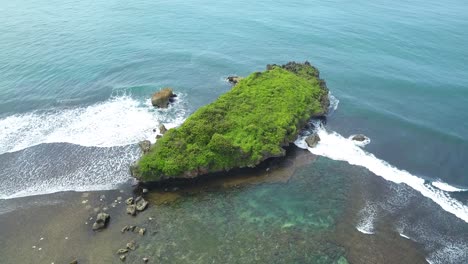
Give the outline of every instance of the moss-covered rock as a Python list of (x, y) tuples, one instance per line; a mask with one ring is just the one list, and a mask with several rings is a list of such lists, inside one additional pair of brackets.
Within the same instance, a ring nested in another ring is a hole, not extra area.
[(214, 102), (199, 109), (193, 114), (178, 128), (168, 130), (152, 147), (150, 151), (142, 157), (132, 171), (135, 176), (144, 181), (156, 181), (169, 178), (190, 177), (242, 167), (252, 167), (271, 157), (277, 157), (285, 155), (284, 147), (295, 140), (299, 132), (311, 117), (324, 115), (329, 107), (328, 92), (324, 81), (319, 78), (319, 72), (307, 62), (303, 64), (292, 62), (282, 66), (274, 65), (268, 65), (266, 71), (254, 73), (242, 80), (228, 92), (220, 97)]

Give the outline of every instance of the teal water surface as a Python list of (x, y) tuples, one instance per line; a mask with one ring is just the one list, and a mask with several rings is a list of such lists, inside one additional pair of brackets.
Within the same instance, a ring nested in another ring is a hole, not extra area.
[[(392, 190), (387, 206), (370, 201), (360, 214), (366, 216), (363, 223), (372, 223), (380, 207), (386, 213), (397, 201), (407, 207), (413, 197), (427, 197), (428, 208), (436, 212), (443, 211), (446, 215), (426, 219), (425, 228), (439, 221), (466, 231), (468, 176), (468, 117), (468, 64), (468, 18), (468, 3), (462, 0), (358, 1), (239, 1), (135, 1), (66, 1), (0, 1), (0, 145), (0, 178), (5, 183), (0, 186), (0, 199), (69, 190), (89, 190), (110, 189), (132, 180), (125, 168), (138, 157), (137, 142), (144, 139), (154, 140), (154, 130), (161, 122), (170, 127), (177, 126), (192, 112), (215, 99), (231, 87), (223, 78), (233, 74), (244, 76), (254, 71), (264, 70), (266, 64), (308, 60), (319, 68), (332, 93), (339, 101), (339, 106), (327, 120), (326, 129), (347, 136), (361, 132), (370, 137), (371, 143), (364, 148), (378, 159), (379, 169), (388, 163), (400, 169), (393, 171), (401, 177), (402, 170), (428, 183), (415, 182), (412, 177), (394, 179), (388, 188)], [(430, 247), (439, 235), (423, 236), (429, 232), (416, 221), (420, 216), (404, 207), (409, 219), (399, 219), (395, 225), (402, 224), (429, 252), (435, 252), (431, 259), (435, 263), (458, 263), (467, 259), (468, 237), (462, 234), (450, 240), (452, 247)], [(180, 96), (174, 106), (167, 110), (154, 110), (148, 100), (152, 92), (166, 86), (173, 87)], [(438, 181), (451, 184), (440, 189), (431, 186)], [(423, 192), (419, 187), (435, 190), (429, 194)], [(374, 163), (365, 167), (376, 173)], [(436, 233), (441, 234), (445, 227), (438, 227)]]

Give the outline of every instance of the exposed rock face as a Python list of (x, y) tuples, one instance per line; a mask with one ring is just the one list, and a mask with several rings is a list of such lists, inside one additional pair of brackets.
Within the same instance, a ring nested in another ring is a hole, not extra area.
[(306, 141), (307, 145), (311, 148), (315, 147), (318, 143), (320, 141), (320, 137), (316, 134), (315, 133), (313, 134), (308, 136), (305, 141)]
[(365, 135), (361, 134), (357, 134), (357, 135), (352, 136), (352, 140), (362, 142), (368, 139)]
[(242, 77), (236, 76), (228, 76), (226, 79), (228, 82), (234, 85), (236, 85), (239, 81), (243, 79)]
[(160, 126), (159, 124), (159, 130), (161, 134), (165, 134), (167, 132), (167, 128), (163, 125), (165, 124), (161, 124)]
[(153, 95), (151, 99), (152, 105), (159, 108), (167, 108), (170, 102), (172, 102), (176, 96), (171, 88), (165, 88), (161, 90), (153, 94)]
[(151, 142), (149, 140), (145, 140), (140, 142), (139, 141), (139, 146), (142, 151), (144, 154), (148, 153), (151, 147)]
[(110, 215), (105, 213), (99, 213), (96, 218), (96, 220), (92, 227), (92, 229), (96, 231), (96, 230), (100, 230), (106, 227), (108, 222), (110, 218)]

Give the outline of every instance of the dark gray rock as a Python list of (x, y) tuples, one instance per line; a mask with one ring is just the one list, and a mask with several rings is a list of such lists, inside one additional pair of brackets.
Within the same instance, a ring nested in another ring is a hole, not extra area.
[(96, 230), (100, 230), (106, 227), (109, 220), (110, 219), (110, 215), (106, 213), (99, 213), (96, 218), (96, 220), (92, 227), (92, 229), (96, 231)]
[(315, 147), (318, 143), (320, 141), (320, 137), (315, 133), (310, 135), (306, 138), (305, 142), (306, 140), (307, 145), (311, 148)]
[(165, 124), (160, 124), (159, 127), (158, 127), (161, 134), (165, 134), (167, 132), (167, 128), (163, 125)]
[(352, 140), (362, 142), (368, 139), (365, 135), (361, 134), (357, 134), (357, 135), (352, 136), (351, 140), (352, 138)]
[(226, 79), (228, 82), (234, 85), (236, 85), (239, 81), (243, 79), (242, 77), (236, 76), (228, 76)]

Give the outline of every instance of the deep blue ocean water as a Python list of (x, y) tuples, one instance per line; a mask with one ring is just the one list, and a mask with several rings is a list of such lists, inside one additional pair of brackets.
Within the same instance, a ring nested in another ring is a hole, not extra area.
[[(51, 191), (111, 188), (130, 179), (125, 167), (138, 157), (137, 141), (154, 137), (152, 130), (161, 122), (171, 127), (180, 124), (191, 112), (215, 99), (231, 87), (223, 78), (233, 74), (244, 76), (264, 69), (266, 64), (308, 60), (320, 70), (339, 106), (328, 119), (326, 127), (328, 133), (335, 131), (345, 137), (362, 132), (372, 140), (365, 148), (366, 153), (351, 154), (341, 159), (348, 162), (359, 155), (374, 154), (375, 160), (352, 163), (368, 168), (378, 175), (382, 168), (371, 168), (377, 160), (388, 162), (398, 172), (382, 172), (387, 179), (396, 173), (394, 181), (411, 186), (403, 171), (426, 182), (439, 195), (449, 199), (434, 203), (435, 208), (447, 202), (452, 207), (447, 210), (466, 223), (468, 216), (468, 194), (460, 190), (468, 189), (468, 29), (468, 2), (459, 0), (437, 1), (432, 0), (388, 1), (241, 1), (123, 1), (43, 1), (0, 1), (0, 157), (1, 173), (0, 198), (46, 193)], [(166, 86), (173, 87), (181, 97), (173, 108), (162, 111), (151, 109), (148, 99), (152, 92)], [(343, 153), (351, 149), (336, 144), (328, 147)], [(331, 153), (323, 155), (334, 158)]]

